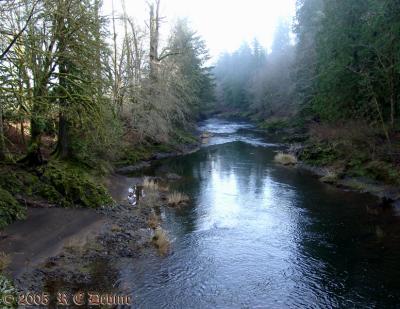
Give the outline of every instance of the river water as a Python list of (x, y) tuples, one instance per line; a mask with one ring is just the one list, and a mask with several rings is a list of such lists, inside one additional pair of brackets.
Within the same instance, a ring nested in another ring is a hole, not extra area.
[(188, 207), (179, 211), (167, 210), (164, 214), (165, 225), (173, 241), (171, 254), (167, 257), (147, 256), (126, 267), (121, 279), (129, 284), (129, 288), (132, 292), (135, 308), (391, 308), (400, 307), (400, 239), (399, 218), (392, 209), (377, 215), (367, 214), (366, 207), (377, 203), (376, 199), (367, 194), (347, 192), (319, 182), (315, 177), (299, 169), (280, 166), (273, 162), (274, 155), (281, 147), (270, 138), (265, 137), (248, 124), (211, 119), (202, 124), (201, 129), (214, 134), (209, 143), (196, 153), (162, 161), (154, 169), (154, 174), (158, 175), (173, 172), (183, 176), (182, 180), (175, 183), (173, 188), (189, 195), (192, 201)]

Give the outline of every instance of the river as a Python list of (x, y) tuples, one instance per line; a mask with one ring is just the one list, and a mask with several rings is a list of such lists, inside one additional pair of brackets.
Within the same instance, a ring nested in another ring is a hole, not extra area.
[(392, 308), (400, 305), (400, 243), (399, 218), (393, 210), (377, 215), (367, 214), (366, 207), (378, 203), (371, 195), (344, 191), (322, 183), (314, 176), (297, 168), (280, 166), (273, 162), (274, 154), (282, 147), (248, 124), (211, 119), (202, 124), (201, 130), (210, 132), (214, 135), (201, 150), (193, 154), (161, 161), (154, 168), (153, 173), (158, 176), (172, 171), (184, 177), (173, 188), (191, 196), (192, 203), (181, 211), (165, 210), (164, 223), (173, 241), (171, 254), (167, 257), (147, 256), (125, 267), (121, 280), (128, 283), (136, 308), (363, 308)]

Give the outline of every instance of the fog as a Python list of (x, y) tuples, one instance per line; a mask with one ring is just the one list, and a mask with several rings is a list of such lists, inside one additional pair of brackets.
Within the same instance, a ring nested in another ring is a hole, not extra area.
[[(165, 0), (161, 2), (161, 16), (165, 16), (161, 31), (161, 37), (165, 40), (171, 27), (178, 18), (187, 18), (192, 28), (198, 32), (205, 40), (211, 56), (215, 59), (223, 52), (232, 52), (240, 47), (243, 42), (251, 43), (255, 37), (263, 47), (270, 49), (272, 44), (275, 31), (279, 20), (284, 18), (291, 22), (295, 14), (296, 0), (250, 0), (246, 1), (214, 0)], [(148, 19), (148, 7), (145, 0), (137, 1), (125, 1), (126, 10), (128, 15), (135, 18), (138, 23), (142, 23)], [(114, 0), (114, 9), (117, 15), (122, 13), (123, 0)], [(111, 15), (112, 9), (112, 1), (108, 0), (104, 2), (104, 14)]]

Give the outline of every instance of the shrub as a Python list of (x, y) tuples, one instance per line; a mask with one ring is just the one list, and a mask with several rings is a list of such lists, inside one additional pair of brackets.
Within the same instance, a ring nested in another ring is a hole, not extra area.
[(178, 192), (173, 192), (167, 196), (167, 201), (168, 205), (173, 206), (178, 206), (186, 203), (189, 201), (189, 197), (185, 194)]
[(274, 157), (274, 161), (280, 164), (287, 165), (295, 165), (297, 162), (297, 160), (295, 156), (290, 154), (286, 154), (281, 152)]

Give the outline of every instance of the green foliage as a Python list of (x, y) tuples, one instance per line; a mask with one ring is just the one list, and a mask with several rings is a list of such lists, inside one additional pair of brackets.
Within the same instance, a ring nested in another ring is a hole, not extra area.
[(71, 155), (70, 159), (80, 162), (97, 169), (99, 165), (101, 165), (103, 160), (113, 161), (121, 150), (122, 146), (121, 141), (123, 129), (121, 121), (117, 119), (109, 106), (107, 106), (106, 102), (103, 102), (97, 114), (93, 117), (80, 117), (80, 122), (70, 129), (70, 141)]
[(195, 136), (189, 132), (190, 131), (184, 129), (176, 128), (173, 133), (172, 139), (172, 143), (175, 144), (179, 145), (184, 144), (194, 144), (198, 142)]
[(400, 173), (398, 169), (392, 164), (388, 162), (380, 161), (375, 160), (367, 162), (363, 162), (359, 160), (352, 160), (348, 166), (348, 174), (354, 176), (358, 176), (367, 177), (374, 180), (380, 181), (391, 184), (398, 185), (400, 184)]
[[(11, 280), (10, 280), (4, 276), (5, 275), (0, 274), (0, 304), (1, 308), (8, 309), (17, 308), (17, 299), (18, 299), (17, 295), (17, 291), (14, 286)], [(14, 298), (15, 302), (11, 305), (6, 305), (3, 301), (5, 295), (12, 295)]]
[(289, 124), (287, 120), (283, 119), (268, 119), (259, 124), (259, 128), (264, 129), (270, 132), (275, 132), (283, 129), (289, 127)]
[(310, 144), (304, 147), (302, 151), (299, 156), (299, 159), (308, 163), (322, 166), (331, 164), (336, 161), (340, 158), (340, 156), (335, 146), (331, 144), (327, 143), (317, 143), (315, 144)]
[(125, 148), (122, 153), (123, 153), (121, 159), (115, 164), (118, 166), (134, 165), (140, 161), (150, 159), (152, 152), (151, 147), (143, 145), (137, 145), (135, 146), (131, 146), (125, 147)]
[(62, 195), (54, 187), (49, 184), (43, 182), (37, 174), (36, 170), (28, 171), (22, 169), (8, 168), (3, 168), (0, 173), (0, 186), (9, 192), (14, 196), (20, 196), (38, 198), (43, 199), (53, 204), (64, 206), (69, 206), (69, 204)]
[(97, 184), (91, 179), (90, 175), (79, 167), (70, 164), (58, 162), (51, 162), (41, 170), (43, 174), (41, 178), (42, 181), (52, 186), (65, 198), (67, 202), (73, 205), (80, 205), (85, 207), (94, 208), (109, 205), (113, 203), (112, 199), (102, 185)]
[(0, 229), (4, 228), (8, 224), (16, 220), (23, 219), (26, 215), (26, 208), (18, 203), (18, 201), (7, 191), (0, 187)]

